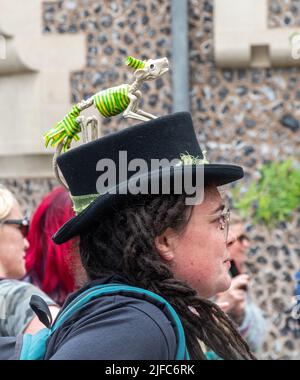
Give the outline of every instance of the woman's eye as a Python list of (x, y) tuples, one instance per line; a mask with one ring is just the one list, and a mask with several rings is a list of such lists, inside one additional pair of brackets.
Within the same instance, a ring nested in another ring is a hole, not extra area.
[(212, 219), (212, 223), (220, 224), (221, 220), (221, 218), (219, 217), (217, 218), (213, 220)]
[(216, 222), (219, 226), (223, 226), (225, 223), (225, 217), (224, 215), (220, 215), (216, 220)]

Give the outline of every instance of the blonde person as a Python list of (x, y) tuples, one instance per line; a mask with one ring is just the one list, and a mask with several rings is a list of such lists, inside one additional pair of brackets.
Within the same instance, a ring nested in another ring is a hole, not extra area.
[(23, 215), (21, 211), (20, 206), (13, 194), (0, 184), (0, 336), (15, 336), (21, 333), (34, 333), (40, 330), (44, 326), (35, 315), (29, 304), (30, 299), (32, 295), (37, 295), (43, 298), (49, 306), (53, 317), (57, 314), (59, 310), (55, 303), (39, 289), (28, 283), (20, 281), (25, 275), (25, 255), (29, 245), (26, 237), (29, 229), (29, 221)]

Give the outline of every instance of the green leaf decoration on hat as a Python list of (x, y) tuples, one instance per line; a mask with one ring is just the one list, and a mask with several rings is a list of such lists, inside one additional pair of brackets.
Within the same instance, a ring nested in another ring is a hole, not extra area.
[(190, 155), (187, 151), (184, 155), (183, 152), (180, 156), (181, 162), (182, 160), (183, 165), (199, 165), (208, 164), (210, 163), (206, 155), (207, 152), (204, 149), (202, 153), (203, 154), (203, 158), (196, 157), (192, 155)]
[(79, 124), (76, 119), (80, 114), (80, 110), (76, 105), (72, 107), (72, 111), (67, 114), (59, 123), (48, 132), (44, 135), (46, 148), (49, 144), (53, 147), (55, 147), (59, 144), (63, 142), (63, 151), (67, 150), (73, 140), (78, 141), (79, 139), (78, 133), (82, 130)]
[(126, 63), (126, 65), (135, 69), (141, 69), (145, 67), (145, 62), (142, 61), (135, 58), (131, 56), (128, 56), (125, 63)]

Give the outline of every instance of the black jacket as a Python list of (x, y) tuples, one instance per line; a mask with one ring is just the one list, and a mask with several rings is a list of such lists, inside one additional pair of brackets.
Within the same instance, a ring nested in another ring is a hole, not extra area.
[[(103, 296), (92, 300), (77, 312), (56, 331), (48, 341), (45, 359), (71, 360), (174, 360), (176, 353), (176, 337), (172, 325), (163, 311), (148, 301), (123, 295), (114, 295), (112, 296)], [(64, 306), (68, 304), (81, 293), (94, 285), (110, 283), (118, 283), (130, 285), (127, 280), (118, 276), (112, 276), (102, 278), (92, 282), (82, 289), (68, 297)]]

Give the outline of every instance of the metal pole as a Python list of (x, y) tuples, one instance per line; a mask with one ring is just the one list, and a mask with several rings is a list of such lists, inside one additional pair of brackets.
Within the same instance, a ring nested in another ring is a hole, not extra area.
[(171, 0), (172, 18), (172, 66), (173, 74), (172, 78), (173, 84), (173, 112), (188, 111), (190, 110), (189, 94), (189, 52), (188, 45), (189, 47), (188, 32), (188, 0)]

